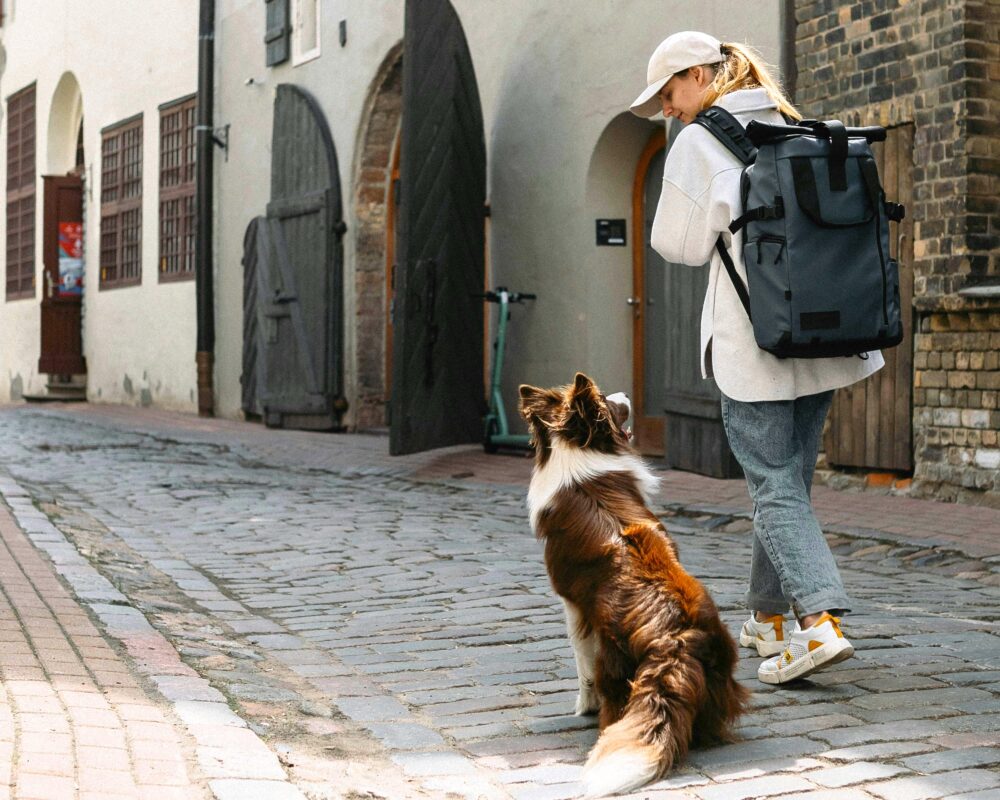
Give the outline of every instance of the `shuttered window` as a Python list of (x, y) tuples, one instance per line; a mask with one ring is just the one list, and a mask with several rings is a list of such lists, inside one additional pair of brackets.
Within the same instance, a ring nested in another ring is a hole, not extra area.
[(33, 84), (9, 97), (7, 105), (7, 176), (6, 199), (6, 299), (11, 300), (35, 297), (35, 186), (36, 182), (35, 163), (36, 146), (35, 137), (35, 85)]
[(290, 35), (291, 29), (289, 8), (291, 0), (265, 0), (266, 16), (265, 40), (266, 50), (266, 66), (272, 66), (283, 63), (290, 57)]
[(102, 134), (100, 279), (100, 288), (105, 289), (136, 285), (141, 282), (142, 204), (142, 115), (103, 129)]
[(195, 132), (196, 98), (190, 97), (160, 107), (160, 129), (159, 280), (165, 281), (190, 279), (194, 277), (195, 227)]

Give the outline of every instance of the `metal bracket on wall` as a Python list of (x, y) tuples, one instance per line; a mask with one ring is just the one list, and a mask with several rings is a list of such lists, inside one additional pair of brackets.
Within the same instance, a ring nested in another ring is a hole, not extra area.
[(230, 124), (228, 123), (223, 126), (218, 128), (213, 128), (209, 126), (197, 125), (195, 128), (196, 132), (204, 130), (209, 131), (212, 142), (223, 150), (225, 154), (224, 159), (228, 163), (229, 132), (230, 128)]

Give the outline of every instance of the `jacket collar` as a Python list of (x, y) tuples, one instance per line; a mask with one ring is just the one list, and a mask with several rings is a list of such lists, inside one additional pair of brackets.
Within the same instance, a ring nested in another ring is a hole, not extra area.
[(729, 93), (718, 99), (715, 104), (734, 114), (756, 112), (768, 110), (774, 110), (778, 108), (777, 104), (768, 94), (765, 88), (739, 90)]

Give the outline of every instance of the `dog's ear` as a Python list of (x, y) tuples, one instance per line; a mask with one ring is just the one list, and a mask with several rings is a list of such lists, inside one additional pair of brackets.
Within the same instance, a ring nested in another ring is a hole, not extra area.
[(548, 407), (551, 400), (549, 392), (540, 388), (526, 384), (519, 385), (519, 410), (521, 415), (525, 420), (529, 420), (533, 417), (538, 415)]
[(588, 420), (593, 420), (598, 416), (599, 404), (599, 392), (593, 381), (581, 371), (576, 374), (571, 396), (570, 407), (581, 417)]

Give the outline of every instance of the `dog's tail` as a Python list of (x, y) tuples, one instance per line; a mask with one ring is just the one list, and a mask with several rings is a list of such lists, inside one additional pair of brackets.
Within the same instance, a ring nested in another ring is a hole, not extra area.
[(660, 777), (685, 755), (692, 737), (692, 726), (706, 689), (705, 676), (701, 664), (686, 652), (682, 642), (670, 653), (650, 654), (638, 667), (622, 718), (604, 729), (589, 756), (583, 772), (585, 797), (591, 798), (630, 791)]

